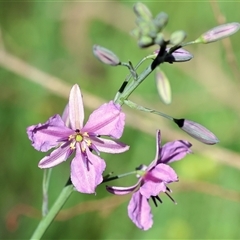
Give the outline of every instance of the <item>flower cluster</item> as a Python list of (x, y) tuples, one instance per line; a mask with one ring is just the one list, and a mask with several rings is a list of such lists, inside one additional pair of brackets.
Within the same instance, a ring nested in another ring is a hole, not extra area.
[[(94, 55), (102, 62), (111, 66), (122, 66), (127, 67), (130, 73), (122, 84), (114, 99), (102, 105), (92, 113), (84, 125), (84, 109), (81, 91), (77, 83), (72, 87), (69, 97), (69, 101), (62, 115), (55, 115), (49, 118), (47, 122), (27, 127), (27, 133), (33, 147), (39, 151), (46, 152), (53, 149), (49, 154), (41, 159), (38, 166), (44, 169), (53, 167), (72, 157), (70, 164), (70, 180), (76, 191), (88, 194), (95, 193), (99, 184), (136, 173), (138, 180), (135, 185), (128, 187), (107, 186), (106, 190), (112, 194), (119, 195), (132, 194), (128, 207), (128, 216), (139, 229), (146, 230), (152, 227), (153, 221), (150, 204), (150, 199), (157, 207), (157, 201), (162, 202), (159, 194), (164, 193), (174, 202), (170, 195), (171, 191), (167, 184), (178, 181), (178, 177), (175, 171), (170, 167), (169, 163), (180, 160), (190, 153), (192, 144), (187, 141), (180, 140), (169, 142), (161, 146), (160, 129), (156, 133), (156, 155), (153, 161), (148, 165), (141, 165), (132, 172), (110, 177), (110, 174), (103, 177), (106, 166), (106, 161), (99, 156), (101, 152), (116, 154), (129, 150), (129, 146), (124, 143), (117, 141), (122, 136), (125, 123), (125, 115), (120, 107), (124, 104), (130, 107), (144, 112), (156, 114), (173, 122), (182, 130), (195, 139), (205, 144), (213, 145), (219, 142), (218, 138), (209, 130), (200, 124), (183, 118), (177, 119), (156, 110), (137, 105), (128, 99), (135, 89), (156, 69), (156, 75), (157, 89), (164, 103), (171, 104), (171, 88), (167, 77), (159, 66), (163, 63), (187, 62), (192, 59), (193, 55), (183, 48), (191, 44), (210, 43), (232, 35), (240, 29), (240, 24), (235, 22), (222, 25), (211, 29), (195, 40), (185, 43), (186, 33), (181, 30), (172, 33), (168, 39), (164, 36), (163, 31), (168, 21), (168, 15), (162, 11), (154, 18), (148, 8), (142, 3), (135, 3), (134, 10), (137, 17), (137, 28), (132, 32), (138, 39), (138, 44), (142, 49), (157, 44), (159, 48), (154, 53), (144, 58), (135, 66), (130, 62), (123, 63), (116, 54), (109, 50), (98, 45), (94, 45), (93, 50)], [(142, 72), (138, 74), (137, 69), (146, 59), (152, 59), (151, 64)]]

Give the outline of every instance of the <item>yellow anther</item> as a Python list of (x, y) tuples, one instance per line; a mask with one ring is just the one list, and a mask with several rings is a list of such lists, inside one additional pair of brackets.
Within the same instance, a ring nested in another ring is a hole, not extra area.
[(74, 142), (71, 142), (70, 145), (70, 149), (74, 150), (75, 148), (76, 150), (75, 142), (76, 144), (75, 140)]
[(68, 138), (68, 140), (71, 140), (75, 138), (75, 135), (70, 135)]
[(82, 136), (87, 137), (89, 137), (88, 133), (86, 132), (85, 131), (82, 135)]
[(91, 146), (91, 140), (87, 139), (89, 140), (85, 140), (85, 141), (87, 144), (87, 146)]

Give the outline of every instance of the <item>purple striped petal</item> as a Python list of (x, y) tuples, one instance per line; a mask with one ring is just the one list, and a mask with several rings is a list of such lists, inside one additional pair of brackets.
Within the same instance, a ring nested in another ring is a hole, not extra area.
[(95, 193), (95, 189), (97, 185), (98, 185), (102, 182), (103, 178), (102, 179), (102, 174), (106, 166), (104, 160), (97, 156), (91, 153), (87, 147), (86, 152), (86, 154), (81, 152), (79, 145), (77, 145), (76, 155), (74, 159), (72, 160), (71, 165), (71, 180), (73, 184), (77, 191), (84, 193), (89, 193), (87, 194)]
[(125, 121), (125, 115), (122, 111), (121, 113), (121, 109), (120, 105), (116, 104), (112, 101), (108, 102), (110, 103), (106, 103), (101, 106), (91, 114), (87, 122), (83, 128), (82, 131), (83, 132), (95, 133), (97, 135), (103, 135), (112, 137), (117, 139), (121, 137), (123, 132)]
[(73, 129), (78, 129), (80, 130), (82, 128), (84, 119), (84, 114), (83, 101), (80, 89), (78, 85), (76, 83), (72, 88), (70, 92), (69, 101), (69, 118), (72, 130)]
[(46, 156), (42, 159), (41, 160), (38, 165), (41, 168), (50, 168), (55, 166), (67, 160), (72, 153), (74, 151), (71, 151), (68, 144), (64, 144), (66, 145), (60, 147), (53, 151), (51, 153), (49, 156)]
[(113, 153), (121, 153), (127, 151), (129, 148), (129, 146), (123, 143), (108, 139), (98, 138), (93, 139), (95, 140), (91, 139), (93, 144), (95, 145), (100, 152)]
[(143, 230), (147, 230), (152, 227), (153, 222), (152, 217), (151, 209), (149, 203), (148, 204), (148, 199), (143, 196), (137, 191), (138, 192), (134, 193), (129, 203), (128, 208), (128, 215), (129, 217), (137, 227)]
[(32, 145), (36, 150), (40, 151), (45, 152), (52, 148), (57, 146), (59, 144), (59, 140), (68, 137), (71, 133), (72, 135), (73, 131), (65, 126), (65, 123), (64, 123), (59, 115), (54, 115), (56, 116), (51, 117), (46, 123), (42, 124), (41, 123), (36, 125), (31, 126), (27, 128), (27, 132), (28, 136), (32, 143)]

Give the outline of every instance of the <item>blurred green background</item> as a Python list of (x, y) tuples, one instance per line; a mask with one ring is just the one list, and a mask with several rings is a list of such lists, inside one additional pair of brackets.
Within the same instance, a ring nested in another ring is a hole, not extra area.
[[(130, 151), (119, 155), (101, 154), (108, 164), (106, 172), (124, 173), (132, 170), (141, 163), (149, 164), (155, 156), (155, 130), (161, 129), (163, 143), (181, 138), (190, 141), (193, 145), (194, 153), (183, 160), (172, 164), (179, 176), (180, 181), (169, 186), (173, 191), (172, 195), (179, 205), (175, 205), (165, 196), (161, 194), (164, 203), (156, 208), (151, 202), (154, 216), (154, 226), (146, 232), (137, 229), (127, 216), (127, 207), (130, 197), (116, 197), (106, 192), (103, 185), (98, 187), (96, 196), (73, 193), (59, 216), (46, 232), (43, 239), (240, 239), (240, 148), (239, 144), (240, 130), (239, 124), (240, 116), (239, 92), (240, 88), (240, 72), (238, 67), (240, 61), (239, 32), (228, 39), (207, 45), (191, 46), (187, 48), (195, 57), (188, 63), (164, 64), (162, 68), (172, 83), (173, 103), (167, 106), (162, 103), (157, 93), (153, 73), (133, 94), (130, 99), (144, 106), (154, 108), (177, 118), (184, 117), (200, 123), (208, 128), (218, 136), (220, 143), (215, 146), (209, 146), (199, 143), (166, 120), (125, 108), (127, 125), (121, 140), (131, 146)], [(39, 222), (42, 198), (42, 181), (43, 171), (37, 167), (38, 161), (46, 154), (34, 151), (26, 134), (26, 126), (44, 122), (51, 116), (62, 112), (65, 106), (70, 87), (77, 82), (81, 87), (85, 103), (86, 119), (92, 110), (113, 98), (116, 92), (128, 73), (127, 69), (120, 67), (110, 67), (102, 64), (92, 55), (92, 44), (99, 44), (114, 51), (122, 61), (131, 60), (134, 65), (142, 58), (152, 52), (154, 48), (142, 50), (137, 47), (136, 40), (128, 34), (135, 26), (135, 17), (132, 10), (133, 1), (75, 2), (70, 1), (56, 2), (23, 1), (15, 2), (0, 1), (0, 114), (1, 158), (0, 239), (26, 239), (30, 237)], [(166, 37), (176, 30), (185, 30), (188, 34), (188, 40), (194, 40), (202, 33), (222, 22), (239, 22), (240, 2), (163, 1), (147, 2), (154, 15), (161, 11), (169, 13), (169, 23), (165, 31)], [(53, 204), (69, 176), (69, 161), (54, 168), (49, 193), (49, 205)], [(127, 185), (135, 183), (136, 179), (131, 177), (113, 182), (112, 185)]]

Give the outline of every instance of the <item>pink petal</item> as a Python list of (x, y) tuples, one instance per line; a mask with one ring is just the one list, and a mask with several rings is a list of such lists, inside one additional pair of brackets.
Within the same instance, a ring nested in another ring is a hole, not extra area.
[(161, 192), (165, 192), (166, 190), (166, 184), (178, 181), (178, 179), (177, 175), (173, 169), (169, 166), (165, 164), (159, 164), (144, 176), (144, 183), (141, 187), (140, 190), (141, 194), (145, 196), (146, 198), (150, 198), (150, 196), (156, 196)]
[(67, 104), (64, 110), (62, 115), (62, 119), (67, 127), (71, 128), (70, 124), (69, 113), (69, 105)]
[(34, 125), (27, 128), (27, 133), (29, 138), (32, 142), (32, 146), (37, 150), (40, 151), (45, 152), (52, 148), (57, 146), (60, 143), (59, 140), (66, 138), (73, 132), (71, 129), (67, 128), (59, 115), (52, 116), (46, 123), (42, 124)]
[(84, 112), (83, 101), (80, 89), (78, 85), (76, 83), (72, 88), (70, 92), (69, 101), (69, 118), (71, 127), (75, 130), (78, 129), (80, 130), (82, 128), (84, 119)]
[(179, 140), (177, 141), (175, 141), (167, 143), (162, 147), (161, 153), (161, 157), (158, 161), (158, 163), (168, 163), (179, 160), (185, 157), (186, 155), (187, 154), (192, 152), (190, 148), (193, 145), (187, 141)]
[(55, 166), (66, 160), (71, 155), (72, 151), (70, 151), (69, 146), (70, 145), (65, 144), (65, 148), (64, 146), (60, 147), (53, 151), (52, 151), (50, 155), (45, 157), (39, 162), (38, 166), (41, 168), (50, 168)]
[(118, 142), (113, 140), (100, 138), (97, 138), (93, 139), (95, 140), (91, 139), (93, 144), (95, 145), (100, 152), (115, 153), (121, 153), (127, 151), (129, 148), (129, 146), (124, 144), (125, 143)]
[(95, 155), (90, 152), (88, 148), (87, 147), (86, 152), (85, 154), (81, 152), (79, 145), (77, 145), (76, 154), (75, 158), (72, 160), (71, 165), (71, 180), (73, 184), (77, 191), (90, 194), (91, 193), (95, 193), (95, 188), (102, 182), (103, 178), (102, 179), (102, 174), (106, 166), (104, 160)]
[(137, 183), (137, 184), (134, 185), (129, 187), (122, 187), (110, 186), (106, 186), (106, 190), (111, 193), (117, 195), (125, 195), (130, 193), (134, 191), (138, 188), (139, 184), (139, 180)]
[(83, 126), (82, 132), (87, 132), (94, 133), (97, 135), (102, 135), (109, 136), (115, 138), (120, 138), (123, 132), (125, 121), (125, 114), (121, 111), (121, 107), (117, 104), (116, 104), (112, 101), (108, 102), (110, 103), (106, 103), (101, 106), (91, 114), (87, 122), (84, 127)]
[(156, 153), (155, 158), (148, 167), (147, 170), (147, 171), (151, 169), (157, 165), (157, 162), (161, 155), (161, 134), (160, 130), (157, 130), (156, 135)]
[(129, 217), (137, 227), (143, 230), (147, 230), (152, 227), (153, 222), (152, 217), (151, 209), (149, 203), (148, 204), (148, 199), (141, 195), (139, 191), (137, 191), (137, 192), (133, 194), (128, 206), (128, 215)]

